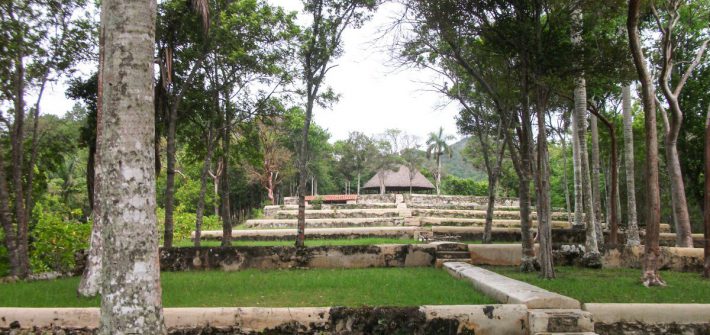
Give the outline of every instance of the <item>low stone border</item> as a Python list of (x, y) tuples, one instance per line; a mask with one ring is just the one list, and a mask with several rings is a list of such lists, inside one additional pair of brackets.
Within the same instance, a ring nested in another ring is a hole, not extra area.
[(532, 309), (579, 309), (581, 305), (579, 301), (553, 292), (548, 291), (533, 285), (504, 276), (488, 270), (465, 263), (459, 262), (448, 262), (443, 266), (452, 276), (466, 280), (472, 283), (477, 290), (502, 303), (523, 304)]
[(587, 303), (582, 307), (594, 316), (595, 330), (601, 334), (617, 335), (628, 334), (686, 334), (690, 335), (705, 334), (710, 334), (710, 304), (627, 304)]
[[(310, 228), (306, 229), (306, 240), (321, 239), (345, 239), (375, 237), (394, 238), (415, 238), (418, 230), (421, 230), (418, 227), (397, 226), (393, 227), (368, 227), (346, 228)], [(261, 241), (290, 240), (294, 241), (297, 233), (295, 229), (287, 228), (285, 229), (259, 229), (237, 230), (232, 230), (232, 241)], [(222, 234), (222, 230), (215, 230), (213, 231), (203, 231), (201, 235), (203, 240), (221, 240)], [(194, 231), (191, 238), (194, 240)]]
[[(335, 307), (307, 308), (168, 308), (164, 310), (165, 321), (170, 334), (250, 334), (257, 333), (282, 334), (491, 334), (527, 335), (527, 308), (522, 305), (454, 305), (449, 306), (393, 307), (365, 307), (357, 308)], [(99, 325), (99, 308), (0, 308), (0, 333), (9, 334), (23, 329), (38, 332), (66, 332), (74, 334), (91, 334)]]

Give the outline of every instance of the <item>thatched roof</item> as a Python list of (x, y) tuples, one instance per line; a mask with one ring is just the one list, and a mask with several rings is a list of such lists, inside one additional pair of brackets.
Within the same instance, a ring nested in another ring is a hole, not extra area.
[[(386, 189), (398, 188), (403, 189), (409, 189), (410, 185), (409, 172), (409, 168), (404, 165), (399, 165), (397, 171), (387, 170), (385, 172), (384, 184)], [(423, 189), (435, 189), (434, 185), (418, 171), (417, 171), (411, 183), (412, 188), (420, 190)], [(378, 174), (375, 174), (361, 189), (380, 189), (380, 180)]]

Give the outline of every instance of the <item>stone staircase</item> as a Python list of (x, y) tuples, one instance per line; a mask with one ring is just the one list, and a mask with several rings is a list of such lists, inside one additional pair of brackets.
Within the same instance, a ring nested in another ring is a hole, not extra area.
[(444, 263), (449, 262), (458, 262), (471, 263), (471, 257), (470, 252), (467, 244), (452, 242), (441, 241), (439, 242), (433, 242), (429, 244), (436, 246), (436, 261), (435, 263), (436, 267), (441, 267)]

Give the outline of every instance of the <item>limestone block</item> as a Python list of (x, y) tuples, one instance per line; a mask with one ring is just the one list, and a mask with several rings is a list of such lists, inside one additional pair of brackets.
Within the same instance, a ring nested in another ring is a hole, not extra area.
[[(458, 320), (456, 334), (496, 335), (496, 334), (507, 335), (527, 335), (527, 310), (526, 306), (518, 304), (508, 304), (506, 305), (462, 305), (440, 306), (421, 306), (420, 310), (425, 314), (427, 322), (442, 320)], [(453, 332), (449, 330), (448, 334)]]
[(537, 309), (528, 311), (528, 317), (530, 332), (534, 334), (538, 333), (573, 333), (594, 332), (594, 325), (591, 313), (577, 309)]
[(453, 276), (471, 282), (476, 289), (502, 303), (524, 304), (529, 308), (566, 309), (579, 309), (580, 305), (579, 301), (562, 295), (545, 290), (527, 283), (509, 278), (488, 270), (465, 263), (455, 262), (444, 263), (444, 268)]

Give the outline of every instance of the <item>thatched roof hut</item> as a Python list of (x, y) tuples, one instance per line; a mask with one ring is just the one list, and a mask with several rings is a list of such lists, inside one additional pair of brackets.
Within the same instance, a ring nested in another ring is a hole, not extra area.
[[(410, 189), (410, 179), (409, 168), (404, 165), (400, 165), (396, 168), (396, 172), (392, 170), (386, 170), (384, 173), (384, 181), (385, 191), (396, 192), (408, 192)], [(434, 185), (417, 170), (411, 182), (411, 189), (414, 191), (430, 190), (435, 189)], [(378, 191), (380, 190), (380, 177), (378, 173), (365, 183), (361, 189)]]

